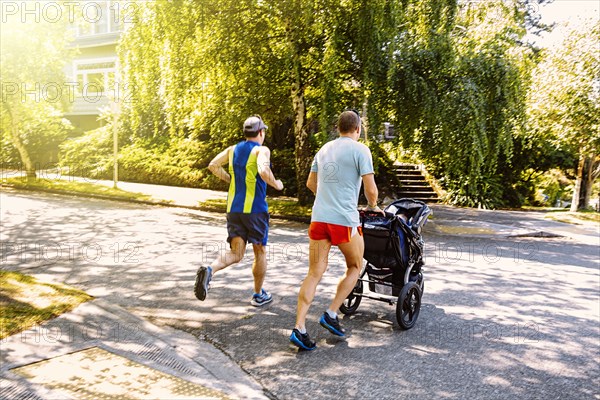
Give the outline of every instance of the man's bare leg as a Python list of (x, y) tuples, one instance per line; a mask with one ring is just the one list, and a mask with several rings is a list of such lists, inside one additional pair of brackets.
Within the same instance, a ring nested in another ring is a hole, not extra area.
[(359, 277), (363, 262), (364, 248), (364, 241), (362, 236), (358, 232), (351, 238), (350, 242), (337, 245), (346, 259), (347, 268), (346, 272), (338, 284), (336, 294), (330, 306), (330, 310), (337, 313), (343, 302), (352, 291)]
[(245, 252), (246, 246), (246, 242), (240, 237), (233, 237), (230, 244), (230, 249), (226, 252), (219, 255), (213, 262), (210, 266), (212, 270), (212, 274), (231, 265), (238, 263), (243, 259)]
[(259, 244), (253, 244), (254, 257), (254, 261), (252, 267), (252, 271), (254, 279), (254, 293), (260, 294), (262, 289), (266, 273), (267, 267), (266, 247)]
[(307, 313), (314, 298), (317, 286), (327, 268), (328, 262), (328, 256), (331, 245), (330, 240), (314, 240), (310, 239), (309, 244), (309, 270), (301, 286), (298, 297), (297, 309), (296, 328), (305, 333), (305, 322)]
[(195, 296), (201, 301), (205, 300), (208, 291), (209, 285), (214, 273), (235, 263), (238, 263), (243, 258), (246, 246), (246, 242), (240, 237), (235, 237), (231, 239), (230, 248), (227, 252), (220, 254), (212, 263), (209, 267), (202, 266), (197, 270), (194, 288)]

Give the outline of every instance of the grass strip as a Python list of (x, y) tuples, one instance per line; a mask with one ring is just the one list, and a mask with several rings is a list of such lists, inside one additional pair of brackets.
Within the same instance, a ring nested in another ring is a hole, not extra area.
[(41, 323), (54, 318), (73, 309), (80, 304), (94, 298), (82, 291), (60, 284), (42, 282), (33, 277), (16, 272), (0, 270), (0, 339), (7, 337), (30, 328)]
[(123, 199), (143, 201), (151, 201), (153, 197), (140, 193), (130, 192), (113, 188), (108, 186), (83, 182), (60, 180), (51, 180), (40, 178), (29, 179), (18, 177), (16, 178), (10, 178), (2, 180), (2, 183), (9, 185), (17, 189), (40, 190), (61, 191), (80, 194), (105, 196)]
[[(312, 207), (310, 206), (303, 206), (299, 204), (297, 200), (291, 199), (280, 199), (268, 198), (269, 209), (269, 213), (274, 216), (278, 216), (292, 218), (310, 218)], [(199, 202), (199, 207), (213, 209), (216, 211), (226, 213), (227, 203), (225, 199), (209, 199), (203, 202)]]

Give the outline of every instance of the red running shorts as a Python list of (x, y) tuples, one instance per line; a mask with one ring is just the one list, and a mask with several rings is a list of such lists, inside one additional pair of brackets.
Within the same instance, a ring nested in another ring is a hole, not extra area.
[(350, 242), (352, 235), (353, 229), (357, 229), (358, 233), (362, 236), (362, 227), (353, 228), (351, 227), (321, 222), (311, 222), (308, 233), (311, 240), (329, 240), (332, 245), (337, 245)]

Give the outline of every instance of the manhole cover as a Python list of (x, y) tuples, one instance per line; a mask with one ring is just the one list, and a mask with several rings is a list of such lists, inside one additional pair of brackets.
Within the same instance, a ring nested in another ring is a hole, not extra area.
[(43, 385), (49, 388), (66, 392), (76, 398), (85, 400), (122, 399), (229, 399), (226, 395), (216, 390), (192, 383), (179, 378), (148, 367), (102, 349), (96, 347), (12, 369), (12, 371), (26, 378), (31, 382)]

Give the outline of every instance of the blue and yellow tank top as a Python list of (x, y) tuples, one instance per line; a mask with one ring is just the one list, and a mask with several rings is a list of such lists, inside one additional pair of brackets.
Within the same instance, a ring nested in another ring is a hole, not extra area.
[(260, 176), (258, 172), (257, 157), (257, 153), (252, 151), (256, 146), (260, 146), (257, 142), (249, 141), (244, 141), (237, 144), (232, 151), (229, 152), (229, 171), (231, 178), (228, 195), (227, 208), (227, 213), (253, 213), (268, 212), (268, 206), (266, 200), (266, 183)]

